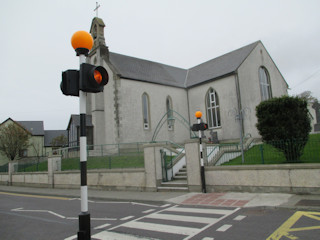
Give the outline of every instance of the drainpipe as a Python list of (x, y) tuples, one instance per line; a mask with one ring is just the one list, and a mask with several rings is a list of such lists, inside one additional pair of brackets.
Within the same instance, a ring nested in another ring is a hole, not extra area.
[[(190, 112), (189, 95), (189, 90), (187, 86), (187, 81), (189, 73), (189, 69), (188, 68), (187, 73), (185, 79), (184, 86), (186, 91), (187, 97), (187, 109), (188, 119), (189, 123), (191, 123)], [(192, 133), (191, 128), (189, 129), (190, 139), (192, 138)]]
[(238, 73), (239, 72), (235, 71), (235, 79), (236, 89), (237, 97), (238, 109), (238, 113), (237, 118), (239, 119), (240, 135), (241, 154), (242, 156), (242, 163), (244, 163), (244, 159), (243, 142), (243, 135), (244, 131), (243, 118), (242, 108), (241, 99), (240, 89), (239, 82), (239, 78)]

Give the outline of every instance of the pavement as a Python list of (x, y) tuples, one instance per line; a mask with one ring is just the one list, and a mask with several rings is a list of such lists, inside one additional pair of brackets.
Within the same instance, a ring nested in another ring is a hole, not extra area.
[[(320, 211), (320, 195), (304, 195), (280, 193), (259, 193), (237, 192), (198, 193), (176, 192), (148, 192), (126, 191), (112, 191), (88, 188), (88, 198), (94, 200), (122, 201), (139, 202), (161, 202), (188, 205), (230, 207), (237, 207), (246, 208), (253, 207), (276, 208), (282, 208), (302, 210), (311, 210)], [(0, 185), (0, 193), (2, 192), (17, 193), (26, 195), (29, 194), (35, 195), (76, 198), (80, 198), (80, 189), (39, 188), (33, 187), (25, 187)]]

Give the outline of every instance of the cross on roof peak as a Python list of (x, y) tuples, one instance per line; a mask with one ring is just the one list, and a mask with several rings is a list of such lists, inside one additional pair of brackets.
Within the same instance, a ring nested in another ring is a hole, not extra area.
[(97, 1), (96, 4), (96, 8), (93, 10), (96, 11), (96, 17), (98, 17), (98, 9), (100, 6), (100, 5)]

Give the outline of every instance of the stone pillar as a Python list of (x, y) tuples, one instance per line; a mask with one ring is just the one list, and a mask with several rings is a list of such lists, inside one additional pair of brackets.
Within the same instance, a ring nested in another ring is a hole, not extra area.
[(148, 145), (144, 145), (144, 161), (145, 167), (146, 191), (157, 191), (157, 187), (161, 184), (162, 178), (161, 156), (160, 151), (163, 145), (159, 144), (146, 144)]
[(15, 171), (15, 167), (17, 164), (17, 162), (15, 162), (9, 161), (8, 166), (8, 185), (10, 185), (11, 187), (12, 183), (12, 176)]
[(54, 172), (57, 171), (61, 171), (61, 155), (56, 155), (48, 157), (48, 183), (53, 189), (54, 187)]
[[(192, 139), (185, 142), (185, 152), (186, 160), (187, 172), (187, 176), (189, 191), (192, 192), (201, 192), (201, 185), (200, 164), (200, 154), (199, 143), (199, 139)], [(203, 151), (206, 152), (206, 150)]]

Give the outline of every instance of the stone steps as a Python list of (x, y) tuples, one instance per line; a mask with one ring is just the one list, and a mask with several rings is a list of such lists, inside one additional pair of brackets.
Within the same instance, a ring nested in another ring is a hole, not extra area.
[(178, 173), (174, 176), (172, 181), (164, 182), (162, 182), (160, 186), (157, 189), (158, 192), (188, 192), (187, 175), (186, 167), (181, 168)]

